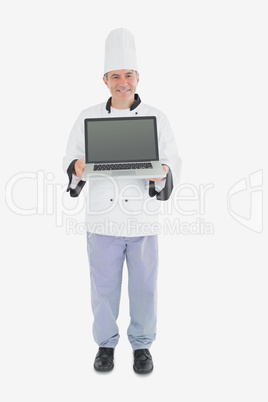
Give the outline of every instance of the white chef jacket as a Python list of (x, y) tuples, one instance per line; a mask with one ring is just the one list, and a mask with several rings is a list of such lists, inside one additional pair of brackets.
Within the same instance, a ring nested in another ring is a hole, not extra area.
[(181, 170), (181, 160), (178, 154), (175, 139), (167, 117), (159, 110), (141, 102), (139, 96), (135, 93), (135, 102), (130, 109), (116, 109), (111, 106), (111, 97), (107, 102), (89, 108), (81, 112), (72, 129), (69, 138), (66, 151), (66, 155), (63, 159), (63, 168), (69, 177), (69, 184), (67, 189), (73, 197), (78, 196), (85, 183), (72, 173), (76, 159), (85, 159), (84, 120), (87, 118), (141, 116), (156, 116), (159, 152), (159, 159), (161, 163), (167, 165), (170, 169), (168, 175), (164, 180), (153, 182), (146, 179), (102, 177), (87, 179), (87, 200), (85, 222), (87, 230), (93, 233), (108, 235), (129, 237), (151, 235), (159, 233), (158, 219), (159, 215), (159, 201), (168, 199), (173, 187), (178, 184)]

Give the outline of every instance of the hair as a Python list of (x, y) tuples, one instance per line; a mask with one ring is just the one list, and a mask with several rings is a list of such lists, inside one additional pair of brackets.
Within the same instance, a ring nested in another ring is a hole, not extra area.
[[(104, 74), (104, 77), (107, 82), (108, 80), (108, 72)], [(138, 74), (139, 73), (135, 70), (131, 70), (133, 71), (136, 73), (136, 77)]]

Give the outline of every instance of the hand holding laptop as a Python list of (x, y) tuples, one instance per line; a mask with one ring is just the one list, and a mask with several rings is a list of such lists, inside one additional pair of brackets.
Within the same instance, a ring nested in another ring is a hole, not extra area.
[[(159, 181), (164, 179), (166, 178), (151, 178), (147, 180), (154, 181)], [(166, 173), (167, 174), (169, 170), (169, 167), (166, 165), (162, 165), (164, 170)]]
[(84, 170), (85, 165), (85, 161), (81, 159), (80, 159), (78, 160), (77, 160), (74, 166), (74, 174), (80, 179), (82, 179), (82, 175)]

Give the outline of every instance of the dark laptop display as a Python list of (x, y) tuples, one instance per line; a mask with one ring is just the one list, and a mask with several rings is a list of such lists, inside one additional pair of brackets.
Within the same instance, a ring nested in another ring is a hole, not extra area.
[(147, 116), (145, 117), (107, 118), (85, 119), (85, 133), (86, 163), (99, 163), (122, 162), (151, 161), (159, 159), (158, 150), (156, 122), (155, 116)]

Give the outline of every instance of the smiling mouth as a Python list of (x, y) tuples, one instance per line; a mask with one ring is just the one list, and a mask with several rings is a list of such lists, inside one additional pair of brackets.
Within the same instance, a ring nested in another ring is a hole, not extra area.
[(130, 91), (130, 89), (126, 89), (128, 90), (118, 90), (118, 92), (122, 93), (126, 93)]

